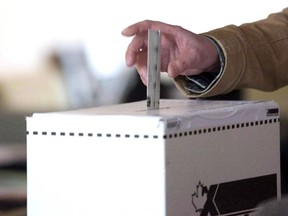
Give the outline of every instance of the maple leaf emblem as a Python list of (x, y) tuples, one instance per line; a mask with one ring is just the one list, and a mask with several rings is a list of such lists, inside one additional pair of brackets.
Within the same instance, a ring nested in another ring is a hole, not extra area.
[(201, 213), (203, 210), (205, 204), (207, 200), (207, 196), (208, 190), (207, 186), (204, 186), (200, 180), (197, 186), (196, 184), (196, 190), (192, 195), (192, 204), (194, 207), (196, 212), (197, 212)]

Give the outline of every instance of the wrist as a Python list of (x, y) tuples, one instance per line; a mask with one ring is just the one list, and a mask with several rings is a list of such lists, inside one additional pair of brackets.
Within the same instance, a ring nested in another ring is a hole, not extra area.
[(209, 67), (205, 69), (205, 72), (218, 72), (222, 71), (223, 68), (225, 64), (225, 58), (224, 53), (222, 49), (218, 43), (217, 43), (215, 39), (208, 36), (205, 36), (210, 42), (213, 46), (213, 47), (216, 51), (216, 55), (214, 55), (214, 61), (212, 56), (212, 63)]

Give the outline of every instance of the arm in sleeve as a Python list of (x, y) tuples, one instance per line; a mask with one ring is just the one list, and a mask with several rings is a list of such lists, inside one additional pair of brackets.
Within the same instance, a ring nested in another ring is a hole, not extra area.
[(176, 86), (186, 95), (191, 98), (212, 96), (221, 94), (225, 94), (235, 89), (248, 88), (252, 88), (265, 91), (272, 91), (280, 88), (288, 84), (288, 7), (281, 12), (272, 14), (266, 19), (251, 23), (244, 24), (240, 26), (231, 25), (208, 32), (203, 34), (213, 39), (220, 47), (224, 54), (225, 64), (222, 71), (210, 87), (201, 92), (193, 91), (187, 87), (191, 81), (183, 76), (179, 76), (174, 79)]

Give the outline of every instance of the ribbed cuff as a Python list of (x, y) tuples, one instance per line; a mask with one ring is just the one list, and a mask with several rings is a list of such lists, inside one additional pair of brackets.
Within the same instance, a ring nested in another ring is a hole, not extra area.
[(218, 71), (203, 72), (199, 75), (195, 75), (185, 76), (186, 81), (185, 89), (191, 92), (199, 94), (204, 93), (208, 90), (214, 85), (221, 75), (224, 69), (225, 63), (225, 58), (224, 53), (222, 49), (218, 43), (213, 38), (206, 36), (215, 46), (217, 50), (218, 55), (220, 62), (220, 70)]

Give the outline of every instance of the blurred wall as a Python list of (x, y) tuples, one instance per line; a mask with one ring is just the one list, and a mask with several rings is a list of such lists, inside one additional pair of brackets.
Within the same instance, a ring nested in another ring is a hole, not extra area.
[[(71, 1), (65, 0), (0, 0), (0, 110), (10, 110), (24, 112), (73, 108), (67, 98), (70, 90), (68, 87), (61, 67), (50, 62), (49, 58), (53, 55), (68, 51), (78, 46), (82, 47), (86, 54), (86, 62), (89, 68), (89, 78), (94, 86), (92, 95), (94, 102), (88, 105), (101, 105), (107, 103), (119, 103), (127, 87), (134, 81), (131, 75), (135, 70), (126, 67), (124, 62), (125, 50), (131, 38), (125, 38), (120, 34), (123, 28), (135, 22), (146, 19), (152, 19), (182, 26), (194, 32), (199, 33), (230, 24), (239, 24), (265, 18), (268, 14), (279, 11), (287, 5), (287, 0), (240, 1), (212, 0), (188, 2), (184, 0), (172, 1), (162, 0), (156, 1), (148, 0), (140, 4), (131, 0), (114, 1), (110, 0), (102, 1), (75, 0)], [(76, 87), (81, 90), (81, 85)]]

